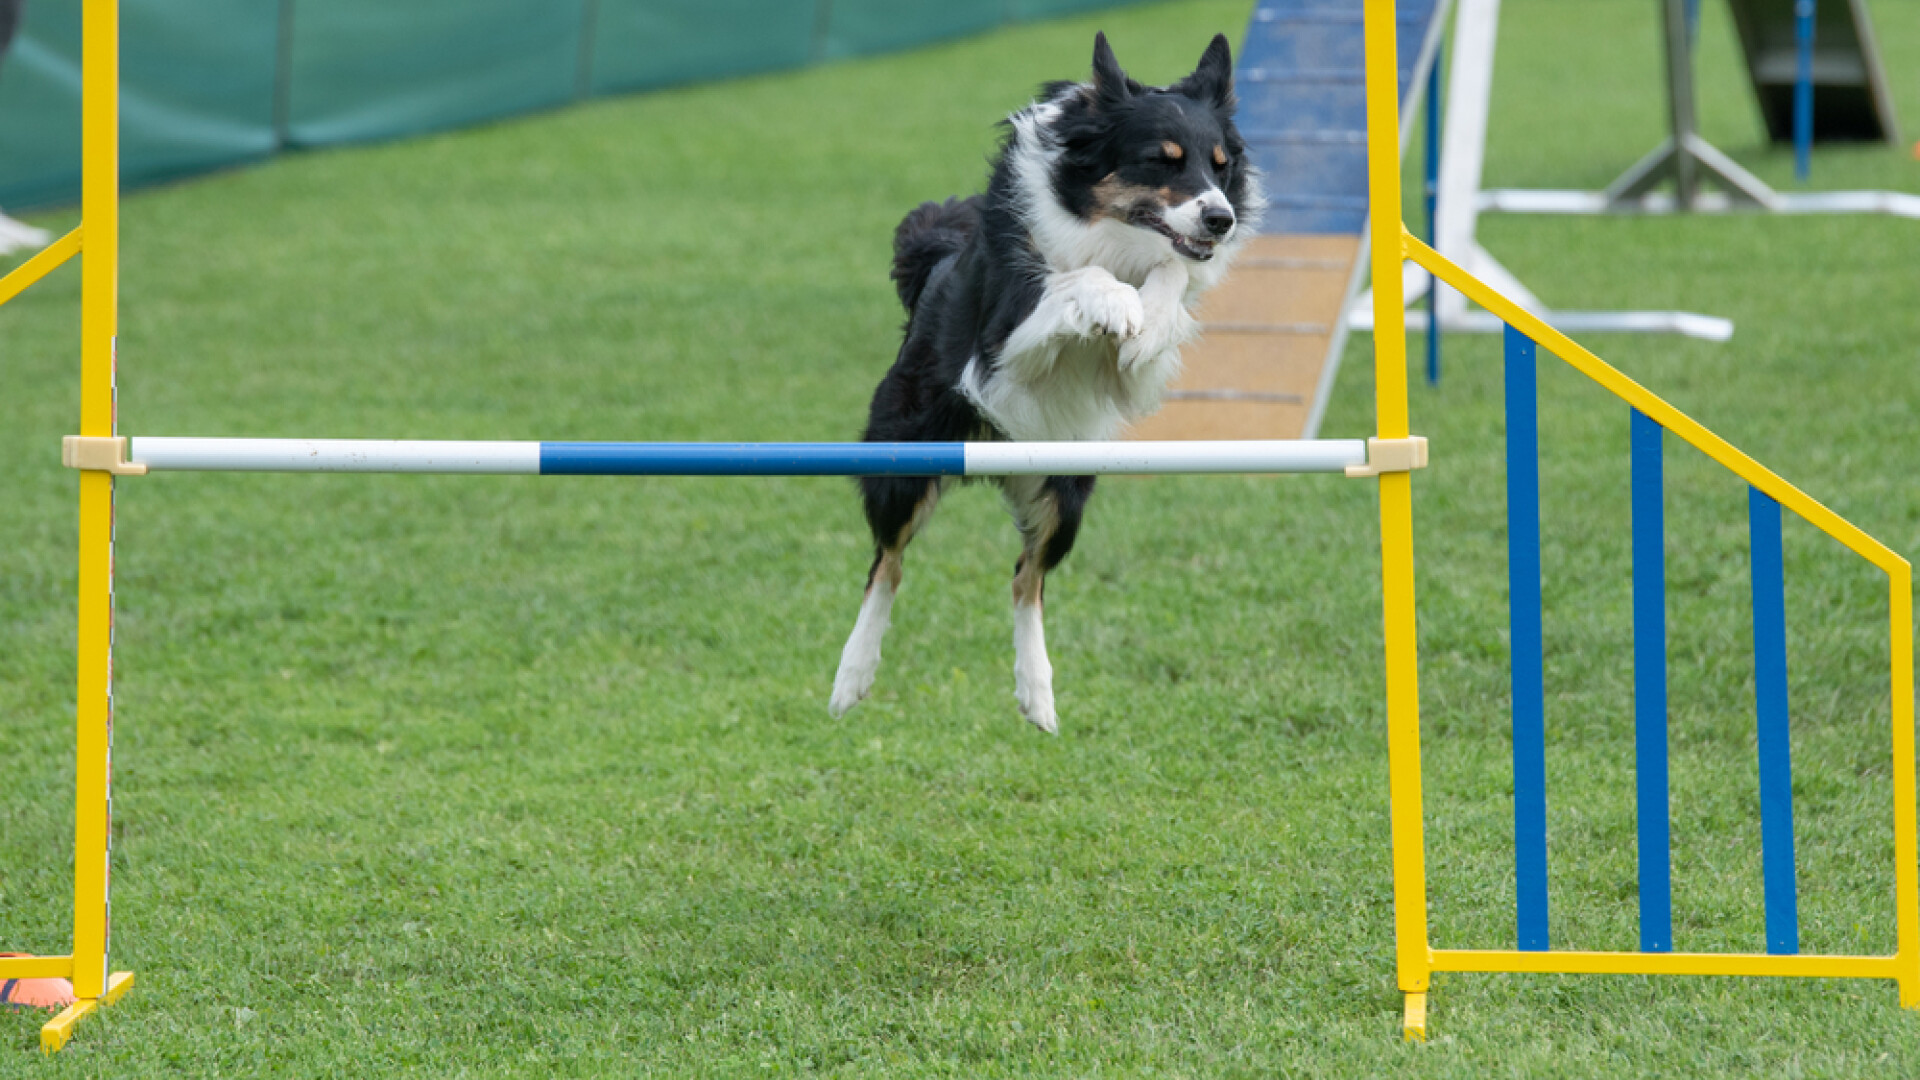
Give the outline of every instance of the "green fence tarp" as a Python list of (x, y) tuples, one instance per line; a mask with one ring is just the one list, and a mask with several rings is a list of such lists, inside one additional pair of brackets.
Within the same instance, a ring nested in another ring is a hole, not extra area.
[(907, 47), (914, 44), (975, 33), (996, 26), (1010, 18), (1010, 5), (992, 0), (971, 3), (946, 0), (832, 0), (825, 41), (825, 54), (832, 58), (869, 54)]
[(597, 0), (590, 74), (591, 89), (597, 93), (639, 89), (797, 67), (817, 58), (815, 40), (822, 19), (817, 2), (770, 4), (762, 0)]
[[(260, 158), (284, 147), (334, 145), (439, 130), (552, 106), (587, 96), (797, 67), (811, 62), (892, 50), (977, 32), (1010, 22), (1116, 6), (1131, 0), (122, 0), (122, 177), (131, 186)], [(80, 4), (74, 0), (28, 0), (20, 32), (0, 66), (0, 205), (17, 209), (75, 201), (80, 181)]]
[[(122, 7), (122, 173), (130, 180), (159, 180), (264, 156), (274, 149), (273, 109), (278, 21), (273, 5), (251, 0), (124, 0)], [(0, 206), (47, 204), (77, 199), (80, 174), (80, 5), (29, 0), (20, 32), (0, 67)]]
[(311, 2), (294, 4), (287, 138), (293, 145), (320, 145), (376, 139), (452, 127), (564, 103), (576, 95), (582, 50), (584, 5), (543, 0), (405, 0), (401, 2)]

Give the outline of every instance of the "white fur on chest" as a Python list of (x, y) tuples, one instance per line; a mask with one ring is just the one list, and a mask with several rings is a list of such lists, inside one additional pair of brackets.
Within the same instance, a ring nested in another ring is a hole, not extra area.
[(969, 364), (962, 378), (962, 391), (1001, 430), (1017, 441), (1056, 441), (1105, 440), (1113, 438), (1126, 423), (1152, 410), (1178, 365), (1151, 387), (1142, 384), (1156, 373), (1139, 372), (1124, 376), (1118, 370), (1116, 343), (1082, 340), (1060, 344), (1053, 363), (1035, 378), (1021, 379), (999, 370), (982, 377), (982, 364), (977, 356)]
[(1157, 267), (1139, 290), (1097, 266), (1048, 275), (1036, 309), (1014, 329), (991, 364), (972, 357), (961, 379), (962, 392), (998, 427), (1013, 439), (1024, 441), (1108, 440), (1126, 424), (1156, 411), (1165, 388), (1180, 371), (1178, 349), (1199, 329), (1184, 305), (1188, 278), (1182, 265)]

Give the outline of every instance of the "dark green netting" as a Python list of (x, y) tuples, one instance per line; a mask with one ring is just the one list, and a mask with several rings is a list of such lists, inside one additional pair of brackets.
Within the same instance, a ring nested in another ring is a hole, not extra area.
[(772, 4), (762, 0), (598, 0), (590, 72), (590, 86), (595, 93), (636, 89), (802, 66), (814, 57), (821, 12), (815, 2)]
[(1011, 4), (998, 0), (831, 0), (825, 40), (825, 56), (832, 58), (869, 54), (907, 47), (914, 44), (973, 33), (1002, 24), (1011, 18)]
[[(902, 48), (988, 29), (1008, 22), (1116, 6), (1127, 0), (122, 0), (122, 176), (130, 186), (258, 158), (286, 146), (339, 144), (438, 130), (555, 105), (590, 95), (797, 67), (810, 62)], [(80, 191), (80, 5), (72, 0), (28, 0), (21, 30), (0, 67), (0, 206), (27, 207), (73, 201)]]
[[(274, 149), (275, 45), (279, 27), (273, 4), (251, 0), (192, 0), (191, 6), (167, 0), (124, 0), (122, 18), (122, 164), (128, 181), (157, 180), (263, 156)], [(0, 205), (52, 203), (77, 198), (80, 170), (80, 5), (30, 0), (19, 36), (0, 67)]]
[(318, 145), (367, 140), (441, 129), (563, 103), (577, 95), (582, 54), (584, 5), (543, 0), (405, 0), (401, 2), (314, 2), (294, 4), (287, 136), (294, 145)]

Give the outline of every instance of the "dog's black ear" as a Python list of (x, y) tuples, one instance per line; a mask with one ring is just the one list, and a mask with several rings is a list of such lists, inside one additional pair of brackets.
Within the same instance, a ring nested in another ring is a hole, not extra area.
[(1104, 33), (1099, 31), (1096, 35), (1093, 62), (1093, 84), (1097, 100), (1103, 104), (1116, 104), (1144, 91), (1143, 86), (1129, 77), (1119, 65)]
[(1234, 104), (1231, 49), (1225, 34), (1216, 34), (1203, 54), (1195, 70), (1175, 88), (1184, 95), (1222, 109), (1231, 110)]

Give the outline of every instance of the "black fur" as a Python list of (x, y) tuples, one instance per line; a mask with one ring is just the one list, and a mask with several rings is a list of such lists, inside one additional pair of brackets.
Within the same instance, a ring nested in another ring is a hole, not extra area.
[(978, 200), (977, 196), (963, 200), (949, 198), (943, 203), (925, 202), (908, 214), (896, 229), (894, 240), (894, 259), (891, 275), (903, 305), (911, 313), (934, 270), (942, 261), (959, 252), (978, 228)]
[(1091, 500), (1096, 476), (1053, 476), (1046, 481), (1044, 490), (1056, 500), (1058, 524), (1042, 552), (1042, 569), (1050, 571), (1060, 564), (1071, 551), (1076, 539), (1086, 504)]

